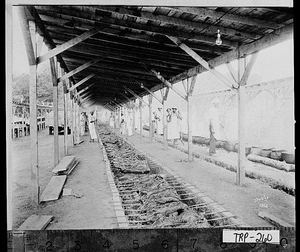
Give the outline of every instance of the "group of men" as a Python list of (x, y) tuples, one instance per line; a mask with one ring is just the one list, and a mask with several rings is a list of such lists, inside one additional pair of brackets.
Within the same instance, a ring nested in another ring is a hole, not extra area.
[[(210, 139), (209, 156), (216, 156), (216, 141), (220, 139), (220, 126), (222, 126), (219, 121), (219, 113), (218, 108), (220, 101), (217, 97), (212, 100), (212, 107), (208, 111), (209, 125)], [(176, 107), (166, 109), (167, 137), (167, 141), (172, 141), (175, 146), (178, 142), (179, 139), (183, 145), (184, 144), (182, 140), (182, 131), (181, 126), (182, 116), (180, 112)], [(154, 134), (155, 132), (158, 136), (162, 136), (164, 134), (163, 125), (163, 112), (161, 107), (158, 107), (157, 111), (153, 113), (152, 125), (151, 126)], [(130, 118), (130, 122), (126, 122), (125, 117), (123, 113), (121, 113), (120, 124), (120, 133), (125, 134), (127, 127), (128, 136), (132, 135), (132, 121), (134, 119), (129, 116), (127, 119)], [(93, 139), (92, 135), (94, 131), (94, 119), (89, 119), (89, 128), (92, 140)], [(92, 112), (89, 118), (94, 118)], [(111, 128), (113, 125), (113, 120), (111, 120)], [(112, 114), (110, 119), (113, 119), (113, 114)]]
[[(175, 107), (171, 108), (168, 108), (166, 111), (167, 134), (167, 140), (172, 141), (173, 141), (174, 146), (177, 142), (181, 137), (181, 124), (182, 116), (179, 110)], [(157, 135), (163, 135), (163, 120), (162, 109), (163, 108), (159, 107), (157, 112), (154, 112), (154, 120), (153, 120), (155, 131)]]
[(80, 133), (81, 136), (84, 136), (87, 129), (87, 124), (88, 126), (88, 127), (90, 138), (90, 142), (95, 142), (93, 141), (97, 140), (97, 136), (95, 126), (97, 120), (96, 119), (95, 114), (94, 116), (94, 111), (90, 111), (90, 114), (87, 116), (86, 112), (81, 112), (80, 120), (80, 124), (81, 128)]

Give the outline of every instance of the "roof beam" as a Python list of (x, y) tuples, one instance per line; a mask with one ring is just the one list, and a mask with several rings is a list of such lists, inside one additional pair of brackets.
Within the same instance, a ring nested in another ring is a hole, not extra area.
[[(244, 56), (252, 53), (256, 51), (259, 51), (266, 48), (284, 41), (292, 37), (294, 27), (292, 23), (286, 26), (266, 35), (260, 39), (256, 41), (239, 47), (233, 50), (211, 60), (207, 62), (211, 67), (215, 67), (219, 65), (227, 63)], [(208, 71), (201, 65), (199, 65), (169, 79), (169, 83), (175, 83), (179, 81), (203, 72)]]
[(235, 22), (247, 25), (269, 28), (273, 29), (277, 29), (282, 27), (282, 25), (269, 21), (257, 19), (249, 17), (241, 16), (224, 12), (212, 10), (209, 10), (205, 8), (182, 7), (173, 7), (183, 12), (194, 14), (198, 16), (205, 17), (209, 17), (213, 19), (217, 20), (221, 18), (224, 20), (231, 22)]
[(90, 84), (86, 87), (77, 92), (78, 96), (79, 95), (88, 90), (91, 86), (95, 84), (96, 83), (92, 83)]
[[(51, 49), (55, 48), (56, 46), (48, 32), (43, 23), (43, 22), (40, 17), (36, 11), (34, 7), (30, 6), (21, 6), (17, 8), (21, 8), (27, 13), (27, 19), (30, 20), (34, 20), (36, 24), (38, 29), (37, 30), (41, 36), (43, 36), (45, 44)], [(57, 55), (57, 58), (61, 65), (65, 70), (67, 72), (69, 71), (64, 61), (60, 55)], [(30, 18), (29, 16), (30, 14)]]
[[(114, 18), (95, 15), (96, 8), (92, 11), (90, 7), (78, 6), (73, 6), (69, 8), (71, 9), (65, 10), (62, 8), (58, 8), (54, 7), (52, 11), (51, 15), (61, 18), (61, 15), (58, 13), (63, 13), (65, 17), (69, 16), (68, 20), (77, 20), (84, 23), (89, 22), (95, 25), (95, 21), (100, 24), (108, 26), (112, 29), (119, 30), (121, 33), (120, 27), (127, 29), (131, 28), (132, 33), (136, 33), (137, 39), (142, 36), (142, 40), (146, 40), (151, 37), (153, 33), (161, 35), (167, 35), (185, 38), (189, 38), (191, 36), (191, 32), (183, 32), (170, 29), (164, 27), (138, 23), (134, 22), (130, 22), (130, 19), (123, 21), (124, 15), (120, 14), (114, 16)], [(215, 37), (196, 34), (193, 36), (193, 40), (201, 41), (205, 43), (215, 43)], [(231, 47), (237, 47), (238, 43), (230, 40), (224, 39), (222, 44)], [(143, 34), (141, 34), (141, 30), (145, 33), (149, 33), (144, 39)], [(49, 9), (47, 5), (46, 10), (51, 11), (52, 6)]]
[(231, 87), (235, 87), (235, 84), (234, 84), (230, 81), (223, 75), (211, 66), (210, 66), (208, 62), (206, 61), (200, 56), (187, 46), (178, 39), (174, 37), (168, 36), (167, 37), (177, 45), (188, 54), (204, 67), (205, 69), (209, 71), (215, 76), (228, 86)]
[(71, 47), (85, 40), (98, 33), (98, 29), (94, 28), (70, 40), (62, 45), (59, 46), (55, 48), (43, 55), (37, 58), (37, 64), (42, 63), (42, 62), (59, 54)]
[(150, 105), (145, 101), (144, 101), (142, 97), (139, 96), (134, 92), (130, 89), (124, 86), (123, 86), (125, 89), (126, 90), (130, 93), (135, 97), (146, 104), (148, 106)]
[(72, 76), (89, 67), (90, 66), (94, 65), (97, 62), (103, 58), (104, 57), (100, 57), (95, 59), (94, 59), (84, 64), (69, 72), (64, 75), (58, 79), (58, 82), (60, 82)]
[(247, 65), (247, 66), (239, 84), (241, 86), (245, 85), (247, 81), (254, 64), (256, 60), (258, 55), (258, 51), (253, 53), (249, 62)]
[(151, 69), (151, 72), (164, 84), (169, 88), (171, 89), (177, 94), (185, 100), (187, 100), (187, 96), (183, 94), (173, 86), (170, 82), (165, 79), (164, 78), (164, 77), (160, 75), (161, 74), (155, 71), (156, 70)]
[(144, 21), (158, 21), (162, 23), (174, 25), (187, 28), (192, 30), (196, 29), (197, 30), (207, 29), (205, 30), (213, 33), (217, 33), (218, 28), (224, 33), (230, 36), (245, 37), (253, 40), (259, 38), (260, 36), (256, 34), (252, 33), (244, 32), (229, 28), (220, 28), (223, 26), (217, 26), (213, 25), (207, 26), (207, 24), (196, 22), (189, 21), (181, 19), (163, 15), (154, 15), (151, 13), (143, 11), (135, 12), (137, 11), (131, 11), (127, 9), (120, 7), (114, 7), (118, 9), (113, 11), (113, 7), (98, 6), (97, 9), (108, 11), (112, 13), (116, 13), (121, 14), (126, 17), (133, 17), (146, 20)]
[(74, 85), (69, 88), (69, 91), (72, 91), (73, 90), (84, 83), (96, 75), (92, 73), (92, 74), (89, 75)]

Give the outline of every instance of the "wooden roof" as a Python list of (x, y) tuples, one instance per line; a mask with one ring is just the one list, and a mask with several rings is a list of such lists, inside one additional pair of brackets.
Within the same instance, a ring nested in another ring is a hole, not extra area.
[[(132, 99), (133, 95), (125, 91), (124, 86), (132, 90), (139, 95), (147, 94), (140, 84), (154, 91), (163, 87), (162, 83), (151, 71), (152, 69), (159, 73), (167, 80), (174, 83), (206, 70), (195, 60), (168, 38), (168, 36), (176, 37), (199, 55), (213, 67), (266, 47), (284, 40), (293, 31), (293, 9), (285, 7), (260, 8), (232, 7), (177, 7), (129, 6), (57, 6), (23, 6), (27, 20), (33, 19), (36, 21), (39, 34), (43, 36), (46, 43), (50, 48), (54, 48), (67, 42), (88, 31), (93, 31), (92, 36), (62, 52), (58, 58), (66, 73), (96, 58), (97, 62), (74, 75), (72, 79), (75, 84), (91, 74), (90, 79), (78, 87), (76, 91), (84, 90), (80, 95), (88, 97), (96, 103), (104, 105), (112, 100), (118, 103), (126, 102), (124, 95)], [(217, 30), (220, 30), (222, 45), (216, 45)]]

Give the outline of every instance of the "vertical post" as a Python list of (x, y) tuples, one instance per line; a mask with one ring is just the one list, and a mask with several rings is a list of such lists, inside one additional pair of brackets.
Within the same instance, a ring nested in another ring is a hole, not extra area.
[(142, 138), (142, 133), (143, 129), (142, 124), (142, 102), (143, 101), (139, 100), (139, 105), (140, 119), (140, 138)]
[(163, 97), (162, 105), (163, 115), (163, 137), (164, 149), (167, 149), (168, 148), (167, 135), (167, 128), (166, 113), (165, 100), (166, 102), (165, 97)]
[(21, 109), (22, 121), (21, 125), (22, 129), (22, 135), (24, 138), (25, 134), (25, 126), (24, 119), (25, 121), (24, 112), (24, 106), (22, 106)]
[(152, 115), (152, 100), (153, 98), (151, 94), (149, 94), (149, 139), (151, 143), (153, 140), (153, 130)]
[[(80, 142), (81, 141), (80, 132), (80, 111), (79, 100), (77, 100), (77, 105), (76, 103), (77, 107), (77, 142)], [(95, 110), (95, 117), (97, 120), (96, 114), (97, 114)]]
[(191, 97), (188, 91), (187, 100), (187, 119), (188, 135), (188, 161), (193, 161), (192, 143), (192, 138), (191, 121), (191, 103), (190, 101)]
[(59, 162), (59, 147), (58, 128), (58, 90), (57, 71), (57, 65), (56, 61), (54, 57), (53, 57), (51, 58), (50, 59), (50, 66), (52, 75), (53, 89), (53, 117), (54, 137), (54, 166), (56, 166)]
[(73, 145), (77, 144), (76, 143), (76, 138), (75, 140), (76, 132), (75, 134), (76, 129), (75, 114), (75, 104), (74, 100), (75, 98), (74, 95), (71, 101), (72, 111), (72, 133)]
[[(38, 161), (38, 142), (37, 119), (37, 66), (38, 65), (34, 64), (29, 66), (29, 85), (30, 107), (30, 137), (31, 159), (31, 176), (32, 194), (32, 198), (34, 203), (39, 204), (40, 200), (39, 172)], [(34, 54), (36, 56), (36, 25), (34, 21), (29, 21), (29, 27), (31, 38)]]
[(133, 121), (132, 125), (132, 129), (133, 135), (135, 132), (135, 122), (136, 124), (135, 119), (136, 115), (135, 114), (136, 112), (135, 103), (133, 100), (132, 105), (133, 103), (132, 113)]
[(245, 101), (246, 97), (245, 90), (245, 85), (239, 85), (241, 84), (241, 80), (243, 73), (243, 63), (241, 58), (239, 56), (238, 61), (238, 79), (239, 83), (238, 96), (238, 167), (236, 177), (236, 181), (237, 185), (242, 185), (244, 184), (245, 172), (245, 121)]
[(6, 121), (5, 119), (6, 127), (6, 179), (7, 215), (7, 230), (12, 230), (12, 183), (13, 175), (12, 177), (13, 172), (12, 167), (12, 145), (11, 147), (12, 139), (11, 135), (12, 131), (12, 91), (13, 75), (12, 71), (13, 67), (13, 61), (12, 57), (13, 53), (13, 21), (12, 4), (6, 4), (5, 9), (6, 13), (5, 22), (5, 29), (6, 33), (5, 40), (5, 60), (6, 68), (5, 66), (6, 82), (6, 92), (5, 96), (6, 110)]
[[(67, 89), (67, 85), (65, 79), (63, 82), (64, 97), (63, 95), (64, 111), (64, 155), (68, 155), (68, 104)], [(66, 74), (65, 73), (64, 69), (62, 72), (62, 75)]]

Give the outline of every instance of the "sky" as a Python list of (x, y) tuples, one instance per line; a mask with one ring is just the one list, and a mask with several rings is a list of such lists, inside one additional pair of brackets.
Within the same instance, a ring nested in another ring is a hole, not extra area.
[[(294, 75), (294, 59), (293, 40), (291, 39), (284, 42), (268, 48), (259, 52), (259, 55), (253, 68), (251, 73), (253, 74), (262, 75), (262, 82), (275, 79), (292, 76)], [(20, 26), (18, 15), (16, 8), (14, 6), (13, 11), (13, 73), (16, 74), (28, 73), (29, 69), (24, 43), (23, 36)], [(216, 69), (223, 73), (228, 73), (227, 67), (223, 65)], [(42, 55), (48, 49), (44, 45), (42, 52)], [(232, 62), (234, 67), (235, 62)]]

